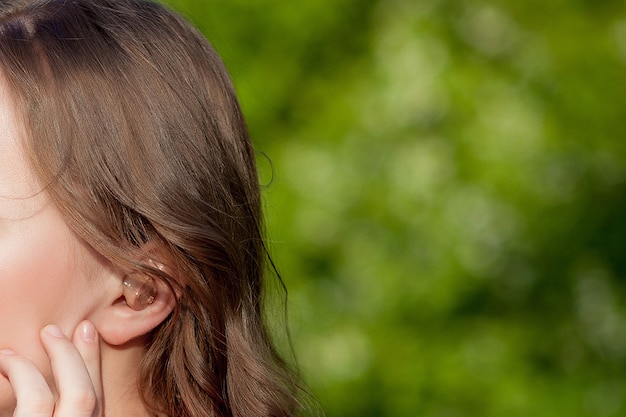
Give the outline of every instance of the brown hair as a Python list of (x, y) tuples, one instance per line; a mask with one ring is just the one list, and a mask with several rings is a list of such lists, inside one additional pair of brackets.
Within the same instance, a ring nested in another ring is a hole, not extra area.
[[(129, 268), (140, 268), (156, 274), (181, 295), (175, 312), (153, 332), (140, 371), (140, 389), (147, 405), (157, 412), (178, 417), (217, 416), (292, 416), (298, 407), (294, 379), (272, 346), (262, 318), (263, 274), (268, 257), (263, 243), (259, 188), (253, 152), (246, 126), (224, 65), (209, 43), (182, 18), (156, 3), (140, 0), (5, 0), (0, 7), (0, 65), (28, 132), (27, 149), (35, 169), (72, 228), (111, 262)], [(161, 273), (138, 261), (138, 251), (152, 241), (165, 248), (179, 277)]]

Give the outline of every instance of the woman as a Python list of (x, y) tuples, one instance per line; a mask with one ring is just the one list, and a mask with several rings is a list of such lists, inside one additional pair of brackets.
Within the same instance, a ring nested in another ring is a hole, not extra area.
[(294, 415), (297, 407), (294, 379), (276, 354), (263, 323), (262, 296), (264, 262), (267, 256), (262, 238), (259, 189), (252, 147), (231, 83), (217, 54), (200, 34), (179, 17), (158, 4), (140, 0), (3, 0), (0, 10), (0, 351), (0, 416), (282, 416)]

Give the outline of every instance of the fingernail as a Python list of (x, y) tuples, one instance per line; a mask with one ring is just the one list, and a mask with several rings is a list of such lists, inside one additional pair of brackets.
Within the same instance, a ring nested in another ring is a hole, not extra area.
[(0, 350), (0, 354), (5, 355), (15, 355), (15, 352), (11, 350), (7, 349), (2, 349), (4, 350)]
[(80, 334), (82, 339), (87, 342), (92, 343), (95, 341), (96, 337), (96, 333), (94, 325), (90, 322), (86, 321), (81, 324)]
[(65, 337), (61, 330), (60, 330), (58, 326), (54, 325), (49, 325), (45, 327), (45, 329), (46, 333), (52, 336), (59, 338), (63, 338)]

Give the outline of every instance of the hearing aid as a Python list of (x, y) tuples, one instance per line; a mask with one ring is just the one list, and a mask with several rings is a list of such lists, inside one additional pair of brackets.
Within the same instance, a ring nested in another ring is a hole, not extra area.
[(123, 281), (123, 293), (128, 306), (135, 310), (140, 310), (144, 309), (154, 302), (157, 291), (152, 278), (140, 276), (139, 274), (128, 274)]

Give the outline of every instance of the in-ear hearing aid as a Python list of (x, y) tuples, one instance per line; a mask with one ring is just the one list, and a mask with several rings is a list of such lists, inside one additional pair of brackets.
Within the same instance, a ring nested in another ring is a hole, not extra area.
[(141, 310), (153, 303), (157, 292), (152, 278), (148, 277), (144, 277), (137, 274), (128, 274), (123, 281), (123, 293), (128, 306), (135, 310)]

